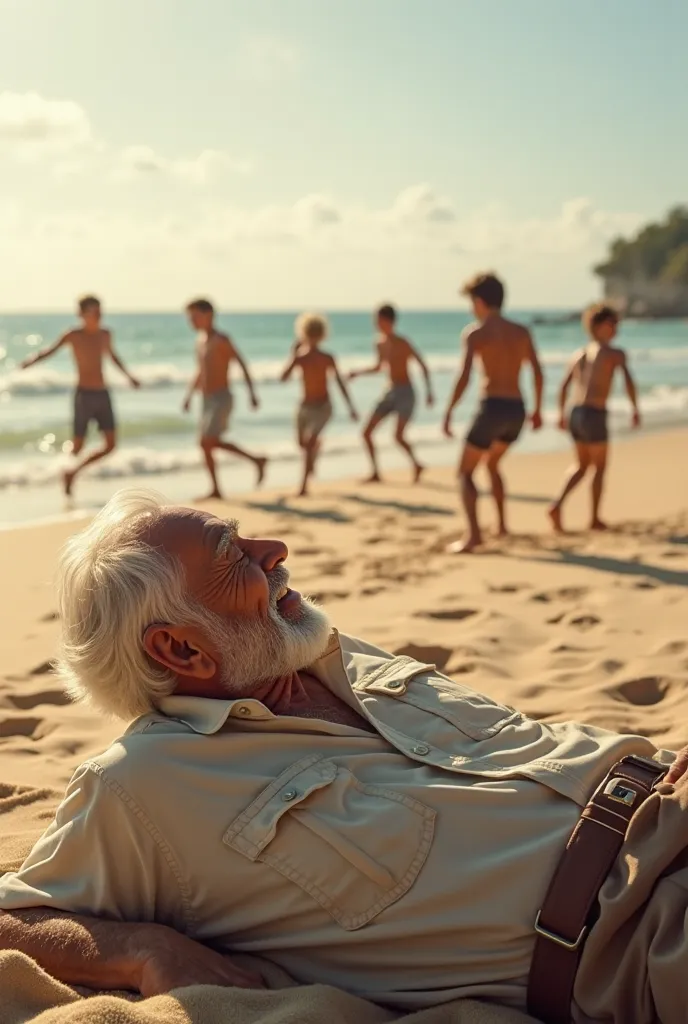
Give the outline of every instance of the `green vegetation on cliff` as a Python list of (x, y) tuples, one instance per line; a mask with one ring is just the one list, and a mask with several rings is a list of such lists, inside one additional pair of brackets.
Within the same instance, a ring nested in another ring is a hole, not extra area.
[(595, 273), (606, 280), (613, 279), (630, 282), (638, 278), (668, 286), (688, 286), (688, 207), (678, 206), (670, 211), (663, 222), (647, 224), (632, 240), (619, 238), (612, 242), (607, 261), (595, 267)]

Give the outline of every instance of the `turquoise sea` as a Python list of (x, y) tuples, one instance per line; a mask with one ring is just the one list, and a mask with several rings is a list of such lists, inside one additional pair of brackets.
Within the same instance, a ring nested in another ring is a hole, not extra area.
[[(177, 500), (195, 496), (206, 488), (195, 440), (198, 407), (187, 417), (181, 411), (182, 398), (193, 367), (193, 337), (181, 315), (148, 313), (107, 315), (119, 354), (142, 383), (141, 391), (132, 391), (113, 366), (108, 368), (119, 423), (120, 448), (77, 482), (77, 506), (92, 509), (121, 486), (150, 485)], [(74, 321), (69, 315), (0, 314), (0, 524), (10, 524), (64, 513), (59, 477), (66, 459), (61, 446), (71, 433), (71, 399), (74, 377), (70, 354), (64, 351), (28, 371), (19, 372), (16, 365), (36, 348), (53, 340)], [(231, 313), (218, 319), (249, 360), (262, 403), (259, 412), (250, 411), (242, 381), (234, 381), (236, 400), (231, 436), (244, 446), (269, 455), (273, 459), (266, 486), (291, 490), (299, 473), (292, 420), (299, 393), (298, 382), (278, 383), (293, 337), (294, 313)], [(688, 322), (679, 321), (625, 321), (618, 341), (627, 348), (640, 389), (647, 427), (688, 421)], [(438, 405), (430, 411), (419, 401), (412, 433), (422, 459), (431, 465), (453, 462), (459, 442), (444, 440), (440, 428), (442, 410), (459, 362), (459, 335), (469, 318), (463, 312), (404, 312), (398, 327), (424, 352), (433, 375)], [(520, 447), (525, 450), (552, 448), (568, 442), (553, 426), (556, 394), (566, 362), (583, 339), (579, 324), (564, 323), (533, 327), (545, 369), (548, 430), (524, 434)], [(336, 415), (328, 428), (319, 479), (363, 474), (367, 468), (357, 428), (335, 394)], [(331, 336), (326, 345), (345, 370), (366, 364), (372, 357), (373, 326), (368, 312), (331, 313)], [(252, 472), (245, 464), (227, 458), (223, 463), (222, 478), (226, 491), (245, 491), (251, 488)], [(356, 380), (351, 386), (356, 404), (364, 417), (386, 384), (376, 376)], [(385, 425), (380, 432), (382, 464), (392, 469), (404, 464)], [(612, 402), (612, 423), (617, 433), (626, 430), (629, 418), (625, 398), (620, 392)], [(469, 421), (476, 401), (475, 386), (456, 412), (457, 438)], [(529, 323), (543, 312), (515, 311), (513, 316)]]

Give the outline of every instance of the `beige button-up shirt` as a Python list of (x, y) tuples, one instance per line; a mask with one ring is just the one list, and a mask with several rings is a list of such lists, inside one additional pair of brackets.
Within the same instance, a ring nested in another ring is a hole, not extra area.
[(358, 711), (374, 731), (312, 719), (273, 715), (260, 701), (169, 697), (156, 712), (137, 720), (104, 755), (78, 768), (53, 821), (18, 873), (0, 878), (0, 909), (42, 906), (129, 921), (154, 921), (172, 925), (194, 938), (269, 957), (300, 981), (330, 983), (362, 996), (402, 1008), (424, 1007), (460, 996), (488, 997), (522, 1007), (533, 941), (536, 912), (579, 811), (605, 772), (624, 754), (656, 755), (649, 740), (572, 723), (546, 726), (441, 675), (434, 667), (390, 654), (355, 639), (335, 634), (325, 654), (309, 669), (340, 698)]

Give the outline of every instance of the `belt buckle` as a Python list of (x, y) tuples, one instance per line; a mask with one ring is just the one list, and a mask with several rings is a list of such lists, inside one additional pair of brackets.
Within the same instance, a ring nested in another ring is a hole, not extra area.
[(588, 927), (584, 925), (577, 938), (572, 942), (554, 932), (547, 929), (540, 924), (541, 911), (539, 911), (536, 918), (534, 929), (538, 935), (569, 951), (576, 951), (581, 945), (588, 931)]
[(633, 807), (638, 795), (636, 790), (626, 785), (626, 780), (623, 778), (613, 777), (606, 785), (602, 793), (611, 800), (622, 804), (627, 807)]

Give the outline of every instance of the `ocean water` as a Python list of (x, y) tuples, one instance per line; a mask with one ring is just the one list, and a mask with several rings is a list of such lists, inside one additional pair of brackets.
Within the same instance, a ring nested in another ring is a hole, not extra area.
[[(203, 493), (207, 485), (196, 443), (199, 397), (190, 416), (182, 413), (181, 404), (194, 364), (194, 339), (182, 316), (175, 314), (114, 314), (106, 318), (121, 358), (142, 383), (140, 391), (132, 390), (113, 365), (107, 368), (118, 420), (120, 446), (112, 456), (86, 471), (76, 484), (76, 507), (88, 510), (101, 504), (120, 486), (150, 485), (179, 501)], [(0, 525), (64, 513), (59, 477), (68, 459), (61, 447), (70, 438), (74, 376), (71, 354), (66, 350), (24, 372), (16, 366), (35, 349), (48, 343), (74, 322), (70, 315), (0, 315)], [(249, 362), (261, 399), (260, 411), (250, 410), (242, 380), (234, 380), (236, 402), (230, 437), (245, 447), (272, 457), (267, 486), (289, 490), (296, 485), (299, 470), (293, 423), (299, 395), (299, 381), (278, 382), (293, 339), (294, 313), (235, 314), (219, 317), (219, 326), (228, 331)], [(624, 322), (618, 342), (627, 348), (641, 394), (641, 402), (648, 428), (688, 420), (688, 323), (683, 321)], [(432, 465), (454, 461), (459, 443), (443, 439), (440, 428), (443, 409), (459, 363), (459, 335), (469, 318), (461, 312), (409, 312), (402, 316), (398, 327), (423, 351), (432, 372), (437, 400), (434, 410), (419, 401), (411, 435), (423, 460)], [(546, 375), (546, 428), (538, 434), (525, 433), (519, 446), (526, 450), (553, 448), (568, 442), (554, 427), (556, 395), (569, 356), (583, 341), (580, 325), (566, 323), (533, 327)], [(328, 428), (318, 476), (321, 480), (364, 473), (368, 467), (360, 440), (360, 427), (352, 423), (339, 396), (334, 394), (336, 414)], [(327, 348), (336, 356), (343, 371), (363, 366), (372, 359), (373, 328), (369, 312), (333, 313)], [(221, 478), (226, 492), (246, 492), (252, 487), (252, 469), (244, 463), (221, 455)], [(373, 375), (351, 383), (353, 398), (363, 419), (386, 385), (382, 377)], [(404, 464), (404, 456), (394, 447), (389, 424), (379, 430), (382, 465), (394, 469)], [(476, 380), (455, 414), (456, 435), (460, 438), (476, 406)], [(618, 434), (628, 428), (629, 414), (625, 397), (620, 389), (611, 403), (612, 425)], [(538, 311), (520, 311), (513, 316), (530, 323)], [(531, 390), (526, 370), (526, 394)]]

